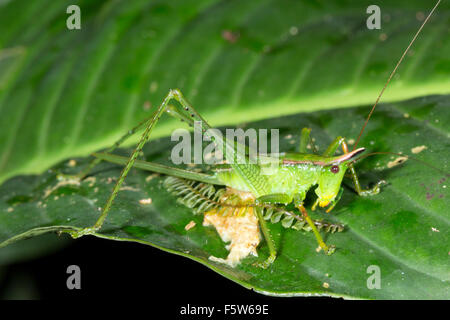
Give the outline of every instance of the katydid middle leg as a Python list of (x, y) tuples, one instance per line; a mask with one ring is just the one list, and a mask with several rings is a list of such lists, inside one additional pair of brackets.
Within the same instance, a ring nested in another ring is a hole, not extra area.
[[(318, 230), (313, 221), (309, 216), (306, 209), (303, 205), (303, 202), (307, 194), (306, 193), (297, 194), (293, 197), (286, 194), (273, 194), (262, 196), (257, 199), (257, 204), (268, 204), (291, 203), (293, 199), (295, 205), (301, 213), (303, 217), (308, 224), (312, 230), (320, 247), (324, 250), (324, 252), (330, 255), (335, 251), (335, 246), (327, 246), (323, 240)], [(270, 238), (271, 242), (274, 241)], [(269, 250), (271, 247), (269, 244)], [(272, 245), (274, 249), (274, 245), (272, 244)], [(271, 254), (272, 257), (272, 251)]]
[(302, 214), (302, 215), (307, 222), (310, 227), (311, 227), (314, 234), (321, 249), (323, 249), (325, 253), (329, 255), (333, 254), (335, 250), (335, 246), (333, 245), (327, 246), (323, 240), (319, 232), (314, 224), (314, 223), (309, 216), (306, 209), (303, 205), (297, 205), (297, 207)]
[(312, 230), (320, 247), (323, 249), (326, 254), (331, 255), (335, 250), (335, 246), (331, 245), (332, 246), (327, 246), (323, 240), (319, 232), (311, 218), (309, 216), (306, 209), (303, 204), (304, 201), (306, 197), (306, 191), (299, 193), (294, 196), (294, 202), (295, 206), (301, 213), (303, 217), (308, 224)]

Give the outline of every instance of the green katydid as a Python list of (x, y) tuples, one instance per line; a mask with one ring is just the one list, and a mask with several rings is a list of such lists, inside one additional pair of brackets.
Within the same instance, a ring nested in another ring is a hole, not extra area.
[[(133, 166), (138, 168), (189, 180), (216, 185), (222, 185), (237, 190), (252, 193), (255, 199), (254, 205), (260, 228), (269, 248), (270, 255), (266, 260), (258, 265), (265, 268), (271, 265), (276, 258), (276, 249), (262, 213), (264, 206), (293, 203), (314, 233), (321, 249), (328, 254), (333, 254), (335, 247), (326, 245), (317, 229), (315, 222), (310, 218), (304, 205), (306, 193), (315, 186), (316, 200), (312, 208), (314, 210), (316, 206), (327, 207), (327, 212), (331, 211), (339, 200), (342, 193), (341, 183), (346, 172), (350, 173), (357, 193), (361, 196), (368, 196), (378, 194), (384, 181), (380, 181), (371, 189), (366, 190), (361, 187), (353, 164), (365, 149), (357, 146), (367, 124), (387, 86), (415, 40), (439, 4), (439, 0), (426, 18), (397, 63), (376, 100), (363, 126), (352, 151), (350, 151), (343, 137), (337, 137), (321, 155), (306, 154), (311, 129), (303, 128), (298, 153), (283, 153), (276, 157), (267, 156), (257, 159), (256, 163), (250, 163), (248, 155), (238, 151), (234, 142), (213, 133), (212, 128), (177, 89), (170, 90), (154, 114), (148, 119), (131, 130), (104, 153), (95, 153), (96, 159), (77, 176), (82, 179), (99, 161), (104, 160), (119, 164), (125, 165), (119, 178), (97, 222), (91, 227), (76, 231), (70, 231), (73, 238), (95, 233), (101, 228), (120, 189), (128, 173)], [(231, 167), (227, 171), (219, 170), (212, 175), (137, 160), (138, 155), (149, 138), (154, 127), (160, 118), (165, 112), (191, 125), (195, 122), (200, 123), (203, 133), (210, 136), (213, 141), (225, 148), (226, 159)], [(145, 129), (134, 151), (129, 158), (109, 154), (129, 137), (144, 127)], [(277, 167), (269, 172), (263, 172), (267, 163), (276, 163)], [(339, 147), (343, 149), (343, 155), (333, 156)], [(174, 99), (178, 103), (174, 105), (170, 104)]]

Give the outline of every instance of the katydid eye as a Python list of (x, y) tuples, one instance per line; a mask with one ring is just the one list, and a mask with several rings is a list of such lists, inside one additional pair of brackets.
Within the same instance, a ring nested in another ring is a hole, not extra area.
[(333, 165), (330, 170), (331, 172), (335, 174), (339, 172), (340, 169), (339, 166), (335, 165)]

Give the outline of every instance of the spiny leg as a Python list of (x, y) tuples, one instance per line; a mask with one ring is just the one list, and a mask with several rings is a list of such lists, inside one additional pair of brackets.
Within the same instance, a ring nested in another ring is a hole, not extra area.
[[(376, 185), (371, 189), (363, 189), (360, 184), (356, 171), (352, 163), (350, 163), (348, 169), (349, 170), (352, 177), (352, 179), (354, 183), (356, 192), (361, 196), (369, 196), (378, 194), (382, 185), (386, 184), (386, 181), (382, 180), (376, 183)], [(343, 139), (342, 144), (342, 148), (344, 152), (345, 153), (349, 153), (349, 151), (347, 143)]]
[[(148, 140), (152, 129), (167, 108), (172, 115), (178, 115), (177, 117), (187, 121), (189, 119), (188, 123), (192, 123), (193, 120), (199, 120), (202, 127), (203, 132), (211, 128), (207, 123), (196, 111), (183, 96), (180, 91), (175, 89), (170, 91), (164, 99), (162, 103), (152, 117), (146, 122), (147, 126), (136, 148), (130, 157), (119, 178), (107, 202), (102, 211), (101, 215), (94, 226), (77, 231), (70, 232), (73, 237), (79, 237), (87, 234), (91, 234), (99, 230), (103, 224), (111, 207), (114, 200), (117, 195), (124, 180), (144, 145)], [(242, 177), (246, 181), (250, 188), (257, 195), (265, 193), (267, 187), (264, 178), (254, 165), (248, 165), (245, 161), (245, 156), (234, 150), (235, 145), (226, 140), (224, 141), (221, 135), (213, 135), (213, 140), (217, 143), (225, 143), (225, 147), (227, 151), (226, 156), (231, 165)], [(258, 219), (260, 223), (262, 231), (268, 243), (271, 253), (264, 266), (272, 264), (276, 256), (275, 247), (269, 233), (269, 231), (261, 214), (259, 214)], [(168, 105), (172, 98), (181, 104), (181, 108)]]
[(327, 246), (323, 240), (320, 234), (311, 218), (309, 216), (306, 209), (303, 205), (297, 205), (297, 207), (308, 224), (311, 228), (315, 236), (320, 247), (321, 248), (323, 249), (325, 253), (329, 255), (333, 254), (335, 250), (335, 246), (333, 245)]
[[(130, 157), (119, 178), (103, 210), (101, 215), (93, 227), (83, 229), (77, 232), (72, 232), (72, 237), (79, 237), (87, 234), (91, 234), (99, 230), (103, 224), (115, 198), (120, 190), (121, 185), (149, 137), (152, 129), (162, 115), (164, 111), (168, 111), (173, 116), (186, 121), (192, 125), (194, 119), (200, 121), (203, 132), (211, 128), (207, 123), (196, 111), (183, 96), (179, 90), (170, 90), (163, 102), (150, 120), (148, 120), (146, 128), (136, 148)], [(246, 182), (252, 191), (257, 195), (265, 193), (267, 188), (264, 178), (258, 170), (259, 167), (247, 164), (245, 155), (235, 151), (235, 144), (223, 139), (221, 135), (214, 135), (213, 132), (212, 138), (216, 143), (225, 144), (226, 154), (226, 159), (230, 162), (232, 167)], [(268, 244), (270, 252), (270, 257), (260, 266), (267, 267), (275, 260), (276, 256), (275, 246), (261, 212), (256, 211), (260, 223), (261, 229)], [(176, 100), (181, 106), (172, 106), (168, 104), (172, 99)]]
[[(304, 208), (303, 203), (306, 193), (302, 192), (304, 193), (297, 194), (293, 197), (286, 194), (271, 194), (259, 197), (256, 201), (256, 204), (272, 204), (287, 203), (291, 203), (293, 199), (296, 206), (302, 214), (303, 217), (310, 227), (314, 234), (318, 242), (320, 247), (324, 250), (324, 252), (330, 255), (335, 251), (335, 246), (327, 246), (323, 240), (313, 220), (309, 216), (306, 209)], [(257, 264), (262, 267), (267, 267), (275, 258), (276, 253), (274, 243), (269, 233), (266, 234), (263, 228), (262, 228), (265, 236), (268, 242), (269, 248), (271, 253), (269, 257), (264, 263)], [(261, 217), (257, 217), (264, 223), (264, 227), (267, 228), (264, 220), (261, 213)], [(270, 249), (272, 245), (273, 249)]]

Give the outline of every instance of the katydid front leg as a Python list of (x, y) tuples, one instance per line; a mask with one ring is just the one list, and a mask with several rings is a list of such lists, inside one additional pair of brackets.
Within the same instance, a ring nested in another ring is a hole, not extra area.
[(341, 186), (341, 188), (339, 190), (338, 194), (334, 200), (332, 201), (331, 205), (327, 208), (326, 213), (329, 213), (332, 209), (333, 211), (333, 209), (340, 200), (342, 197), (344, 190)]
[[(360, 184), (356, 171), (352, 163), (350, 163), (348, 169), (350, 172), (355, 187), (355, 191), (361, 196), (366, 196), (375, 195), (380, 192), (380, 187), (387, 182), (383, 180), (379, 181), (372, 189), (363, 189)], [(349, 153), (348, 146), (344, 138), (340, 136), (333, 140), (333, 141), (328, 147), (326, 151), (324, 152), (323, 156), (331, 156), (335, 153), (339, 146), (342, 146), (342, 149), (345, 154)]]
[[(340, 200), (344, 191), (345, 190), (341, 187), (337, 195), (334, 200), (333, 199), (331, 203), (329, 206), (326, 210), (326, 213), (329, 213), (336, 205)], [(316, 209), (318, 204), (319, 204), (320, 200), (321, 199), (317, 198), (311, 209), (313, 212)]]
[[(382, 185), (386, 184), (386, 181), (382, 180), (376, 183), (376, 185), (371, 189), (363, 189), (360, 184), (356, 171), (352, 163), (350, 163), (349, 166), (348, 170), (349, 170), (353, 180), (355, 187), (355, 191), (361, 196), (370, 196), (378, 194)], [(349, 153), (349, 151), (347, 143), (343, 139), (342, 141), (342, 148), (344, 152), (345, 153)]]

